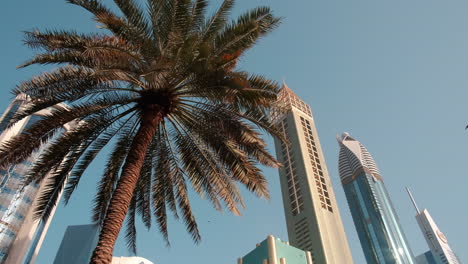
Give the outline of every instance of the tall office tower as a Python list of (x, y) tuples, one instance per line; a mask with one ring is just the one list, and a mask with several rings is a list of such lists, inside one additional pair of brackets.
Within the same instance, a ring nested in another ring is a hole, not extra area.
[(80, 225), (68, 226), (56, 255), (55, 259), (53, 263), (56, 264), (76, 264), (89, 263), (93, 252), (97, 244), (99, 236), (99, 226), (94, 224), (90, 224), (86, 225)]
[[(32, 208), (36, 205), (35, 197), (41, 191), (45, 184), (40, 185), (33, 183), (22, 189), (22, 178), (27, 172), (32, 163), (39, 153), (38, 152), (33, 154), (30, 158), (5, 170), (0, 170), (0, 263), (24, 263), (33, 264), (43, 240), (49, 224), (55, 211), (55, 207), (46, 221), (38, 220), (34, 220)], [(22, 120), (9, 129), (7, 129), (11, 119), (21, 106), (27, 103), (27, 99), (25, 95), (18, 95), (10, 105), (0, 119), (0, 143), (10, 138), (18, 133), (22, 130), (28, 128), (49, 111), (44, 110), (36, 113)], [(43, 182), (47, 183), (48, 177)]]
[(348, 203), (367, 263), (392, 264), (411, 264), (415, 263), (409, 246), (403, 232), (380, 173), (375, 162), (365, 147), (359, 142), (346, 133), (344, 133), (341, 138), (337, 138), (340, 146), (339, 161), (339, 173)]
[(313, 264), (311, 255), (309, 251), (304, 251), (292, 246), (288, 242), (284, 242), (279, 239), (275, 238), (270, 234), (265, 240), (258, 244), (255, 249), (250, 252), (243, 257), (238, 259), (237, 264), (305, 264)]
[[(430, 251), (423, 254), (416, 259), (421, 259), (418, 264), (461, 264), (457, 257), (452, 250), (449, 245), (447, 239), (443, 233), (441, 232), (429, 213), (426, 209), (420, 211), (409, 189), (407, 187), (406, 189), (409, 195), (417, 213), (415, 217), (420, 228), (427, 243), (429, 247)], [(432, 259), (431, 257), (429, 254), (432, 254)]]
[(287, 143), (275, 138), (275, 147), (278, 159), (284, 166), (279, 169), (280, 181), (289, 240), (292, 246), (311, 252), (313, 263), (326, 264), (349, 264), (353, 262), (335, 197), (315, 126), (310, 107), (299, 98), (284, 84), (279, 96), (278, 107), (272, 113), (272, 120), (283, 133)]

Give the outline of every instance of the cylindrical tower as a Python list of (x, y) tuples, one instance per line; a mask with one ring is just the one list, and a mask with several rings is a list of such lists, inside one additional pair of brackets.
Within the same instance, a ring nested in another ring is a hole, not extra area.
[(339, 169), (339, 173), (348, 203), (367, 263), (392, 264), (414, 264), (414, 258), (399, 222), (398, 218), (386, 189), (379, 171), (373, 158), (364, 146), (358, 141), (351, 137), (348, 133), (344, 133), (342, 136), (337, 138), (340, 146), (339, 161), (338, 165)]

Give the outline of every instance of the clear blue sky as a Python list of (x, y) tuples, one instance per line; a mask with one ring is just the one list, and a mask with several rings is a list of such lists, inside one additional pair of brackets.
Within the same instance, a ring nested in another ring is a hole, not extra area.
[[(468, 131), (463, 130), (468, 120), (468, 0), (395, 0), (389, 1), (349, 0), (239, 0), (235, 12), (259, 5), (270, 5), (276, 14), (285, 18), (281, 27), (264, 40), (243, 59), (240, 65), (244, 69), (265, 75), (278, 81), (284, 80), (305, 101), (311, 105), (342, 215), (355, 263), (360, 264), (365, 262), (337, 173), (338, 146), (335, 139), (336, 134), (347, 131), (366, 146), (376, 160), (414, 253), (419, 254), (427, 248), (414, 218), (415, 213), (404, 190), (404, 186), (410, 186), (420, 207), (427, 207), (463, 263), (468, 261), (467, 230), (468, 214), (466, 209), (468, 178)], [(287, 240), (277, 170), (264, 169), (270, 181), (271, 201), (260, 200), (246, 193), (247, 208), (241, 217), (215, 212), (206, 201), (194, 197), (193, 202), (203, 238), (201, 245), (194, 245), (180, 223), (170, 222), (169, 229), (172, 247), (167, 249), (155, 228), (150, 231), (140, 228), (138, 243), (139, 255), (161, 264), (195, 263), (214, 264), (233, 264), (270, 233)], [(84, 11), (61, 0), (17, 0), (4, 2), (0, 11), (0, 72), (1, 76), (0, 109), (5, 109), (11, 97), (9, 90), (23, 80), (48, 68), (34, 67), (21, 70), (14, 69), (32, 54), (21, 42), (22, 31), (38, 28), (76, 29), (83, 32), (96, 31), (96, 25)], [(69, 205), (58, 209), (38, 258), (37, 264), (51, 264), (67, 225), (88, 223), (90, 219), (90, 207), (95, 188), (95, 179), (101, 172), (102, 162), (101, 158), (89, 171)], [(119, 241), (114, 255), (129, 255), (124, 243)]]

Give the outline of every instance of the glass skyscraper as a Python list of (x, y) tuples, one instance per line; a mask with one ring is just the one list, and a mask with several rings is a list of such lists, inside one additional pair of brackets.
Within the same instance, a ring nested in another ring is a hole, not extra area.
[(297, 96), (284, 84), (280, 92), (277, 107), (272, 114), (272, 120), (284, 135), (286, 142), (275, 138), (275, 147), (278, 160), (284, 165), (279, 171), (283, 202), (289, 240), (291, 245), (305, 251), (310, 251), (313, 263), (326, 264), (349, 264), (353, 263), (351, 254), (328, 172), (310, 107)]
[[(0, 170), (0, 263), (24, 263), (33, 264), (36, 257), (55, 209), (51, 213), (47, 221), (34, 220), (32, 208), (35, 206), (35, 198), (43, 186), (33, 183), (22, 189), (22, 183), (23, 177), (27, 172), (35, 158), (38, 156), (39, 152), (36, 152), (28, 159), (19, 164), (10, 167), (5, 170)], [(45, 110), (25, 118), (12, 127), (7, 129), (11, 119), (21, 106), (27, 103), (27, 99), (25, 95), (18, 95), (0, 118), (0, 143), (5, 141), (18, 133), (22, 130), (28, 128), (49, 111)]]
[(412, 253), (403, 232), (380, 173), (373, 158), (364, 146), (345, 132), (338, 140), (340, 146), (339, 161), (339, 173), (349, 206), (367, 263), (390, 264), (411, 264), (415, 263)]

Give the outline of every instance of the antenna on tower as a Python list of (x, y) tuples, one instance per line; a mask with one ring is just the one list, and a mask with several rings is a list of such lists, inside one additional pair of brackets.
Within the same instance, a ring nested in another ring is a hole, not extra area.
[(418, 208), (416, 203), (408, 187), (406, 187), (406, 190), (409, 195), (412, 202), (419, 216), (420, 212), (419, 208)]

